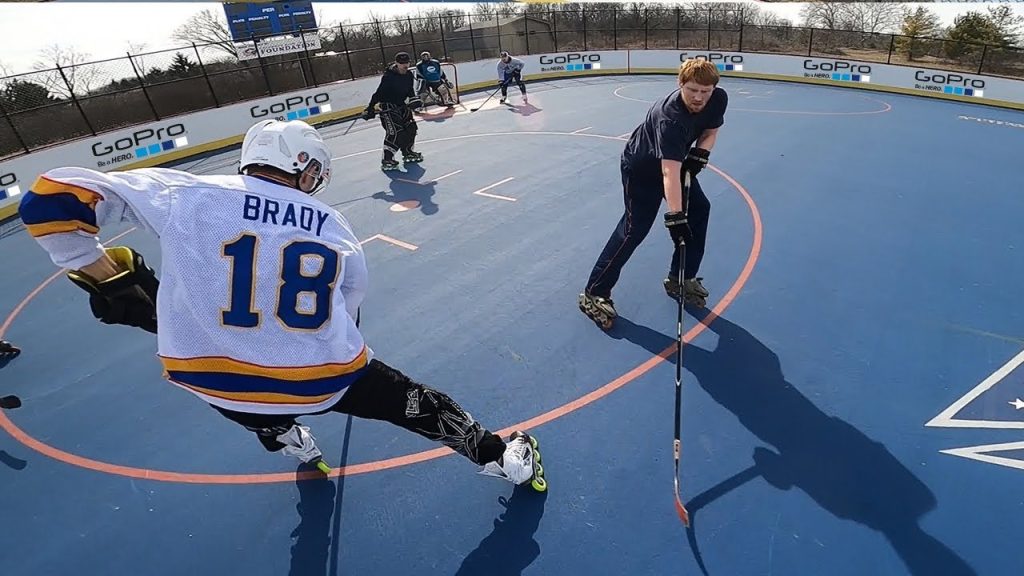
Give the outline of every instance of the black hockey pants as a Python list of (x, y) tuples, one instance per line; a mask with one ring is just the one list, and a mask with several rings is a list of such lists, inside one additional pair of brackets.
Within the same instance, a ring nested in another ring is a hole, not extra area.
[[(593, 267), (585, 290), (593, 296), (610, 297), (613, 287), (617, 284), (623, 267), (648, 234), (657, 218), (664, 196), (664, 189), (660, 173), (654, 169), (640, 174), (632, 173), (626, 166), (621, 166), (621, 175), (623, 187), (624, 212)], [(704, 256), (711, 205), (695, 176), (691, 182), (688, 212), (688, 222), (694, 238), (687, 240), (684, 279), (696, 278)], [(680, 248), (676, 245), (669, 265), (668, 278), (676, 278), (678, 274), (679, 252)]]
[[(339, 401), (329, 409), (317, 413), (337, 412), (361, 418), (386, 421), (449, 447), (473, 462), (482, 465), (499, 459), (504, 453), (505, 443), (500, 437), (483, 428), (449, 396), (412, 380), (399, 371), (373, 358), (367, 366), (363, 375), (353, 383)], [(269, 415), (237, 412), (214, 406), (221, 414), (256, 433), (265, 448), (275, 453), (285, 446), (276, 440), (276, 436), (289, 430), (300, 415)]]
[(411, 109), (407, 106), (387, 103), (381, 105), (380, 121), (386, 132), (383, 144), (383, 160), (393, 160), (396, 153), (401, 150), (405, 154), (412, 154), (417, 131), (417, 125)]
[(508, 86), (515, 83), (519, 88), (522, 95), (526, 95), (526, 87), (524, 81), (522, 80), (520, 71), (515, 71), (508, 76), (501, 85), (501, 92), (502, 98), (506, 98), (507, 94)]

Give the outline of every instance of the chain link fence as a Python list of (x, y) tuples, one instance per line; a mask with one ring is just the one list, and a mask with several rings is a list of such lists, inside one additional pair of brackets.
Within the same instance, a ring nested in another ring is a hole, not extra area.
[(553, 11), (530, 6), (513, 14), (448, 12), (441, 15), (342, 25), (305, 32), (318, 35), (321, 47), (288, 54), (270, 55), (262, 52), (257, 38), (252, 39), (254, 58), (239, 59), (231, 42), (195, 45), (55, 68), (0, 78), (0, 158), (23, 154), (77, 138), (137, 124), (325, 84), (379, 75), (399, 50), (415, 55), (425, 50), (440, 59), (456, 63), (492, 58), (504, 51), (519, 55), (571, 51), (643, 49), (690, 49), (814, 56), (933, 68), (1024, 79), (1024, 49), (886, 34), (744, 23), (742, 12), (653, 6), (643, 7), (590, 8), (582, 4)]

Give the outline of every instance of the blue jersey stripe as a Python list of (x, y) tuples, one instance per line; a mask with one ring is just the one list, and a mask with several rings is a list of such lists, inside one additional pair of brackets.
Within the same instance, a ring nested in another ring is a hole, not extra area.
[(212, 391), (233, 394), (253, 394), (266, 393), (302, 397), (315, 397), (337, 393), (354, 383), (365, 372), (364, 368), (350, 373), (322, 378), (301, 381), (285, 380), (263, 376), (218, 372), (196, 372), (168, 371), (169, 379), (190, 386)]
[(28, 191), (20, 201), (19, 214), (24, 224), (29, 225), (44, 224), (54, 222), (80, 221), (94, 227), (98, 224), (94, 209), (80, 200), (75, 194), (69, 193), (48, 194), (43, 195)]

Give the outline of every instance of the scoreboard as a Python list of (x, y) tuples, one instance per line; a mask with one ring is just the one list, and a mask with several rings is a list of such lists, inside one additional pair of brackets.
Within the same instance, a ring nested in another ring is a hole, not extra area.
[(298, 1), (249, 2), (225, 2), (224, 7), (230, 33), (235, 42), (244, 42), (254, 37), (280, 36), (295, 34), (301, 28), (304, 32), (315, 29), (317, 24), (310, 0), (300, 0)]

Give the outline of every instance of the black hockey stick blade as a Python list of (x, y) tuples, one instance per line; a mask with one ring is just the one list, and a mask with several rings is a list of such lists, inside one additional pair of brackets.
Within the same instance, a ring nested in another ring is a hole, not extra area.
[(21, 407), (22, 403), (19, 397), (14, 395), (11, 395), (0, 398), (0, 408), (5, 409), (15, 409)]

